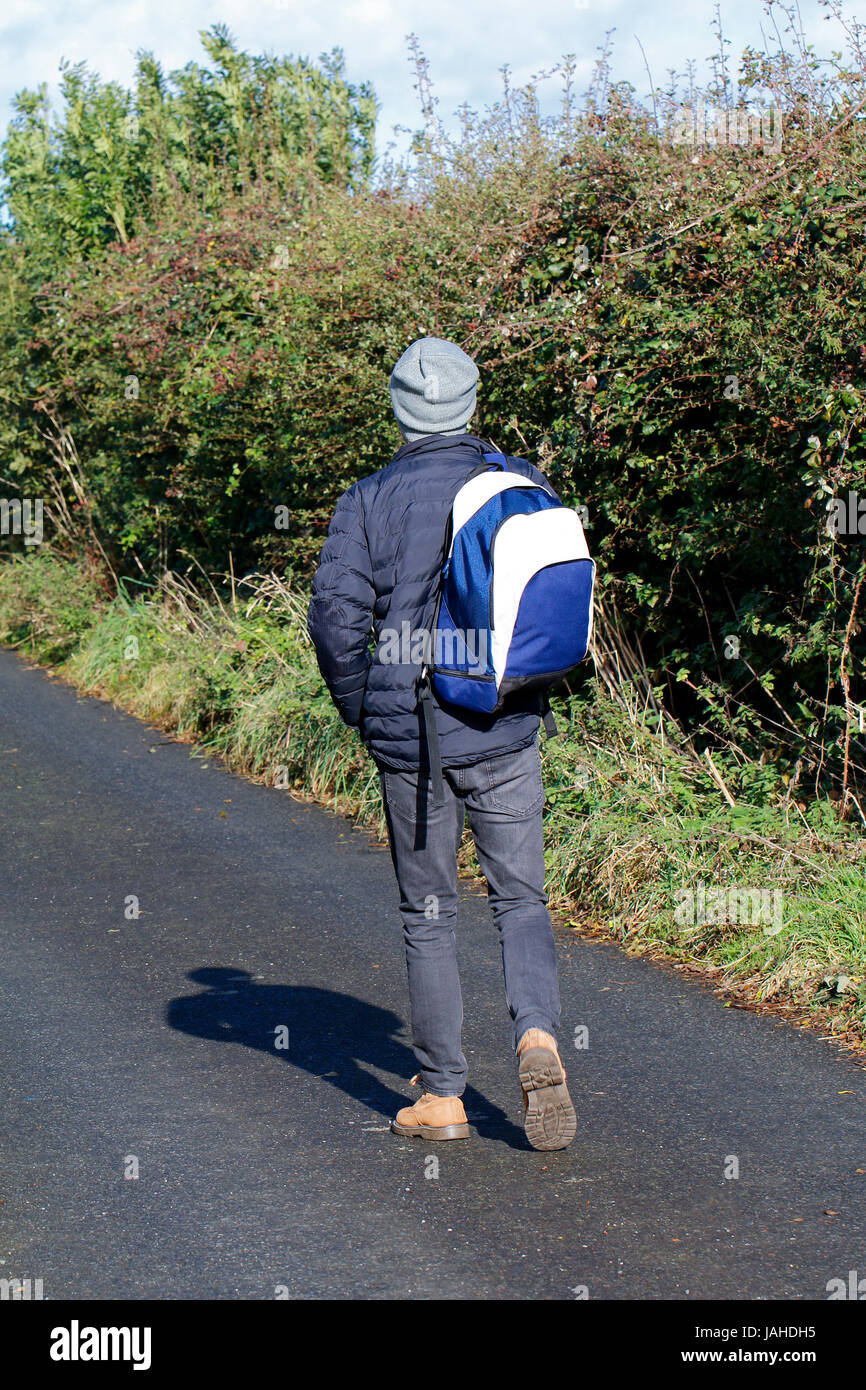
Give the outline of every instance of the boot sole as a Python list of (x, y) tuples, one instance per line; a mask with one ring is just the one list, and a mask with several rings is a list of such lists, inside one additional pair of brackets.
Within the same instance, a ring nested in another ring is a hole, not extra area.
[(470, 1131), (468, 1123), (454, 1124), (442, 1126), (427, 1126), (423, 1125), (405, 1126), (399, 1124), (393, 1119), (390, 1127), (392, 1133), (408, 1137), (421, 1137), (433, 1141), (440, 1141), (466, 1139), (470, 1138)]
[(576, 1114), (568, 1092), (562, 1067), (555, 1053), (544, 1047), (527, 1048), (519, 1059), (519, 1077), (526, 1104), (524, 1125), (528, 1141), (534, 1149), (545, 1151), (563, 1149), (572, 1142), (576, 1134)]

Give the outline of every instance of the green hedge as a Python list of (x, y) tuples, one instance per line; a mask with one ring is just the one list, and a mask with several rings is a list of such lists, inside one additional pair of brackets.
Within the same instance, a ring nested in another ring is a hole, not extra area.
[[(863, 367), (866, 333), (862, 191), (866, 177), (866, 133), (855, 111), (864, 91), (862, 64), (832, 71), (751, 57), (738, 93), (741, 110), (771, 103), (783, 114), (782, 146), (675, 144), (676, 98), (659, 96), (654, 114), (601, 75), (580, 111), (568, 96), (557, 116), (542, 121), (535, 91), (513, 92), (484, 119), (466, 113), (461, 139), (447, 141), (431, 121), (410, 168), (392, 167), (374, 182), (362, 159), (338, 177), (288, 151), (276, 175), (224, 145), (223, 168), (209, 165), (205, 196), (191, 178), (156, 193), (126, 237), (76, 254), (32, 213), (3, 239), (0, 317), (0, 440), (12, 491), (67, 499), (54, 507), (55, 540), (105, 557), (115, 575), (155, 576), (164, 568), (309, 575), (338, 494), (357, 477), (384, 464), (399, 441), (388, 407), (386, 374), (408, 340), (429, 331), (458, 340), (477, 357), (482, 372), (477, 431), (541, 464), (567, 501), (585, 505), (605, 603), (640, 654), (647, 695), (675, 713), (697, 742), (727, 748), (745, 778), (795, 778), (805, 797), (833, 788), (854, 817), (866, 775), (866, 745), (854, 707), (865, 705), (864, 534), (828, 532), (826, 502), (865, 487)], [(196, 78), (203, 94), (192, 106), (213, 136), (208, 82)], [(7, 175), (21, 180), (20, 143), (7, 148)]]

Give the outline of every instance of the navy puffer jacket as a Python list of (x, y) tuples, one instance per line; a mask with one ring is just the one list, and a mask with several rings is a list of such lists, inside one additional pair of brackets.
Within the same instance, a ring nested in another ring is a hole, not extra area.
[[(385, 468), (355, 483), (340, 498), (318, 563), (308, 615), (308, 626), (321, 671), (344, 722), (357, 729), (375, 760), (389, 768), (414, 769), (422, 763), (423, 719), (415, 692), (422, 656), (407, 643), (404, 662), (380, 661), (383, 629), (409, 633), (431, 628), (443, 553), (446, 525), (455, 493), (493, 446), (474, 435), (433, 435), (404, 445)], [(541, 700), (537, 692), (515, 693), (500, 715), (482, 715), (433, 699), (443, 766), (458, 766), (529, 745), (537, 736)], [(510, 466), (554, 492), (544, 475), (525, 459), (509, 458)], [(375, 655), (370, 652), (370, 633), (375, 641)]]

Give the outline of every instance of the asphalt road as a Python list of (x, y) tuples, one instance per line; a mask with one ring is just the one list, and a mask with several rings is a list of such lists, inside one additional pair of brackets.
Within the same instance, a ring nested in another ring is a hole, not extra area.
[[(42, 1278), (44, 1298), (412, 1298), (631, 1299), (826, 1299), (828, 1280), (866, 1274), (866, 1073), (814, 1036), (734, 1008), (673, 972), (560, 932), (564, 1053), (578, 1113), (578, 1138), (567, 1152), (536, 1154), (524, 1141), (495, 934), (484, 898), (468, 890), (461, 901), (459, 943), (465, 997), (471, 1141), (440, 1146), (391, 1136), (387, 1122), (412, 1091), (402, 950), (390, 856), (340, 818), (238, 777), (99, 700), (86, 699), (4, 651), (0, 655), (0, 1278)], [(578, 1026), (588, 1027), (588, 1049), (573, 1047)]]

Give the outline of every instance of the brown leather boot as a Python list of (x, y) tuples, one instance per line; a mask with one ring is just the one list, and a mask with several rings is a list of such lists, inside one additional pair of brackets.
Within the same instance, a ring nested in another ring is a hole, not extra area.
[(576, 1135), (576, 1115), (565, 1083), (566, 1075), (554, 1037), (540, 1029), (528, 1029), (518, 1042), (519, 1077), (523, 1093), (526, 1135), (532, 1147), (538, 1150), (555, 1150), (567, 1147)]
[[(392, 1133), (438, 1141), (468, 1138), (470, 1133), (462, 1100), (458, 1097), (442, 1097), (425, 1091), (420, 1099), (411, 1106), (401, 1109), (391, 1124)], [(420, 1084), (418, 1076), (412, 1078), (410, 1085)]]

